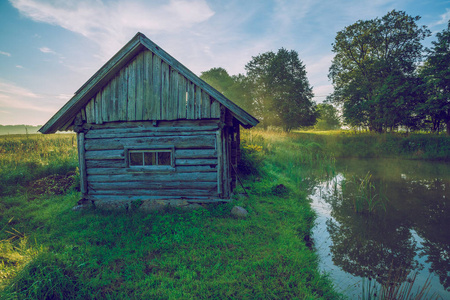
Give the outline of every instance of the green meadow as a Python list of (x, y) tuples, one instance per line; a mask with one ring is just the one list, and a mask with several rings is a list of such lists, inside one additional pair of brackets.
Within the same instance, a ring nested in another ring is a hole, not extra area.
[[(243, 142), (243, 159), (241, 174), (245, 188), (239, 187), (234, 203), (225, 205), (209, 205), (197, 210), (187, 211), (170, 208), (165, 210), (146, 213), (131, 211), (124, 213), (94, 210), (72, 211), (78, 200), (76, 140), (73, 135), (40, 135), (4, 136), (0, 138), (1, 159), (0, 244), (0, 299), (189, 299), (208, 298), (229, 299), (294, 298), (303, 299), (329, 299), (338, 298), (329, 279), (317, 270), (317, 258), (308, 235), (315, 218), (307, 199), (307, 193), (297, 185), (302, 181), (295, 176), (305, 176), (323, 157), (313, 154), (296, 157), (293, 151), (302, 148), (300, 144), (290, 141), (288, 136), (251, 131)], [(245, 207), (250, 213), (246, 219), (235, 218), (230, 213), (233, 204)], [(296, 173), (286, 172), (288, 165), (276, 161), (287, 156), (297, 166), (302, 166)], [(304, 145), (315, 151), (316, 146)]]
[[(344, 131), (324, 132), (284, 132), (250, 130), (244, 132), (242, 139), (242, 160), (239, 170), (244, 187), (238, 186), (233, 204), (207, 205), (200, 209), (189, 211), (171, 208), (147, 213), (130, 210), (126, 213), (95, 210), (72, 211), (80, 197), (78, 180), (76, 140), (72, 134), (0, 136), (0, 299), (197, 299), (207, 298), (230, 299), (337, 299), (343, 297), (336, 293), (329, 278), (318, 270), (318, 260), (310, 235), (315, 217), (307, 197), (317, 178), (325, 178), (334, 174), (334, 160), (343, 157), (398, 157), (410, 159), (450, 160), (450, 138), (446, 136), (354, 133)], [(235, 204), (249, 210), (249, 216), (242, 220), (229, 214)]]

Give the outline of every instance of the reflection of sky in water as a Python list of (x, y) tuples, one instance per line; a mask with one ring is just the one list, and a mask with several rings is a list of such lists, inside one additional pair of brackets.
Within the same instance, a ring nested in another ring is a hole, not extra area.
[[(389, 241), (379, 247), (384, 250), (395, 252), (398, 248), (388, 248), (391, 246), (400, 248), (404, 247), (409, 251), (404, 261), (411, 263), (412, 272), (409, 277), (416, 271), (420, 272), (414, 284), (413, 291), (417, 292), (417, 287), (423, 286), (428, 278), (431, 283), (431, 289), (428, 296), (436, 292), (443, 297), (450, 299), (450, 292), (447, 292), (434, 272), (430, 275), (430, 271), (435, 269), (450, 278), (450, 272), (445, 265), (450, 263), (448, 252), (450, 240), (446, 240), (446, 244), (439, 243), (436, 247), (440, 257), (439, 262), (444, 263), (440, 270), (427, 255), (426, 251), (434, 250), (435, 241), (427, 242), (426, 238), (422, 238), (420, 232), (430, 236), (431, 228), (420, 228), (435, 225), (431, 223), (449, 219), (434, 220), (430, 217), (424, 219), (422, 214), (434, 213), (439, 217), (448, 209), (448, 205), (445, 201), (448, 190), (448, 183), (450, 166), (444, 169), (443, 182), (435, 176), (429, 177), (430, 169), (426, 163), (421, 162), (420, 166), (425, 166), (429, 168), (422, 174), (428, 175), (421, 178), (421, 170), (410, 166), (405, 172), (400, 172), (396, 175), (390, 172), (389, 179), (397, 182), (390, 187), (394, 197), (401, 196), (400, 204), (393, 204), (388, 214), (396, 216), (393, 232), (404, 232), (398, 236), (404, 239), (400, 242), (392, 246)], [(343, 173), (338, 173), (331, 181), (319, 183), (310, 196), (312, 208), (317, 212), (316, 226), (313, 231), (313, 237), (317, 251), (320, 257), (320, 267), (324, 272), (329, 274), (338, 290), (352, 299), (361, 297), (363, 281), (362, 277), (345, 272), (343, 267), (335, 265), (336, 254), (329, 249), (341, 249), (342, 245), (335, 246), (327, 224), (333, 223), (336, 229), (345, 226), (344, 230), (350, 230), (350, 235), (343, 235), (352, 239), (359, 238), (360, 232), (356, 230), (353, 223), (345, 225), (341, 224), (337, 219), (346, 221), (352, 214), (342, 209), (345, 205), (344, 199), (337, 199), (335, 195), (342, 195), (341, 184), (345, 178)], [(432, 196), (434, 202), (439, 201), (438, 205), (426, 207), (429, 210), (415, 212), (413, 216), (402, 215), (404, 206), (422, 207), (416, 198), (421, 198), (420, 194), (411, 197), (410, 193), (416, 193), (416, 188), (420, 193), (425, 192)], [(345, 262), (355, 263), (355, 255), (350, 253), (344, 253)], [(390, 170), (397, 170), (401, 168), (389, 161)], [(422, 215), (422, 219), (416, 222), (408, 222), (410, 218), (414, 220)], [(370, 237), (373, 243), (377, 241), (377, 237)], [(379, 173), (380, 167), (374, 171), (374, 176)], [(436, 224), (444, 227), (447, 232), (446, 224)], [(367, 172), (367, 162), (364, 162), (365, 166), (364, 171)], [(363, 256), (368, 251), (366, 247), (362, 254)], [(379, 254), (380, 249), (376, 249), (374, 254)], [(376, 268), (381, 270), (379, 261)], [(401, 257), (402, 252), (395, 254)], [(365, 264), (361, 269), (368, 268)], [(414, 170), (420, 174), (413, 174)], [(390, 181), (383, 181), (389, 185)], [(332, 211), (338, 207), (339, 211)], [(417, 227), (419, 232), (412, 228)], [(353, 247), (359, 244), (354, 242)], [(343, 212), (348, 216), (342, 216)], [(397, 185), (399, 182), (404, 185)], [(348, 255), (353, 256), (348, 259)], [(349, 268), (348, 264), (345, 268)]]

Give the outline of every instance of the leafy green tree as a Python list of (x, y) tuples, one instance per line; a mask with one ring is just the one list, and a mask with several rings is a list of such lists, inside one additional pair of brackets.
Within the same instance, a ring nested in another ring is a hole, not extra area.
[(231, 100), (245, 110), (253, 114), (253, 112), (251, 93), (249, 86), (248, 81), (245, 76), (241, 74), (230, 76), (226, 70), (220, 67), (218, 68), (212, 68), (208, 71), (202, 72), (200, 78), (202, 79), (212, 86), (226, 97)]
[(341, 125), (340, 122), (337, 109), (332, 105), (323, 103), (324, 104), (317, 104), (317, 111), (318, 117), (317, 122), (315, 126), (315, 129), (322, 130), (332, 130), (339, 129)]
[(354, 126), (365, 126), (374, 131), (381, 132), (394, 126), (410, 124), (416, 113), (414, 109), (416, 96), (410, 88), (416, 77), (414, 72), (422, 57), (422, 46), (421, 41), (431, 33), (424, 27), (419, 27), (416, 22), (421, 18), (418, 16), (412, 17), (401, 11), (393, 10), (381, 18), (364, 21), (360, 20), (337, 33), (332, 50), (335, 54), (329, 72), (329, 76), (333, 83), (335, 90), (330, 99), (333, 103), (342, 105), (344, 118), (347, 124)]
[(450, 134), (450, 20), (447, 27), (447, 28), (436, 34), (437, 40), (432, 42), (433, 46), (428, 52), (428, 56), (424, 65), (420, 70), (420, 74), (425, 82), (425, 88), (428, 98), (422, 108), (430, 117), (433, 124), (432, 131), (439, 131), (441, 121), (445, 123), (447, 128), (447, 134)]
[(285, 131), (304, 126), (311, 126), (315, 124), (316, 118), (315, 104), (312, 99), (313, 97), (312, 89), (307, 78), (305, 67), (298, 57), (298, 53), (293, 50), (289, 51), (281, 47), (277, 53), (270, 51), (259, 55), (255, 57), (245, 66), (247, 73), (247, 77), (251, 89), (255, 114), (262, 122), (263, 126), (270, 126), (268, 125), (281, 126)]

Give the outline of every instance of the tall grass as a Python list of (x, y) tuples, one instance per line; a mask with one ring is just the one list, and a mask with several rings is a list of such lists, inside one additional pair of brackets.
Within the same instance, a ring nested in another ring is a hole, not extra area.
[(450, 136), (444, 135), (416, 134), (402, 134), (394, 133), (378, 134), (366, 132), (357, 132), (342, 130), (337, 131), (318, 132), (308, 131), (302, 131), (294, 132), (297, 137), (306, 141), (315, 142), (323, 146), (324, 150), (331, 155), (337, 158), (388, 158), (392, 157), (410, 159), (445, 160), (450, 160)]
[(76, 139), (74, 134), (66, 134), (48, 135), (34, 134), (32, 135), (12, 135), (0, 136), (0, 195), (8, 194), (15, 190), (20, 190), (21, 186), (25, 185), (31, 181), (51, 174), (64, 174), (77, 168), (77, 152)]
[(364, 177), (360, 177), (354, 176), (352, 178), (344, 180), (341, 187), (341, 197), (347, 197), (351, 199), (353, 206), (353, 210), (357, 213), (364, 213), (362, 212), (372, 213), (379, 208), (386, 211), (386, 204), (388, 200), (386, 195), (383, 190), (383, 188), (379, 183), (377, 187), (372, 180), (372, 175), (369, 170)]

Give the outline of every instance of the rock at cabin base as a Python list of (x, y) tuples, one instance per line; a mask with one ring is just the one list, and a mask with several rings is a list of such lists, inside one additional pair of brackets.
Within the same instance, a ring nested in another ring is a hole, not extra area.
[(234, 206), (231, 211), (231, 214), (237, 217), (242, 218), (243, 218), (247, 217), (248, 213), (249, 212), (245, 209), (239, 206)]

